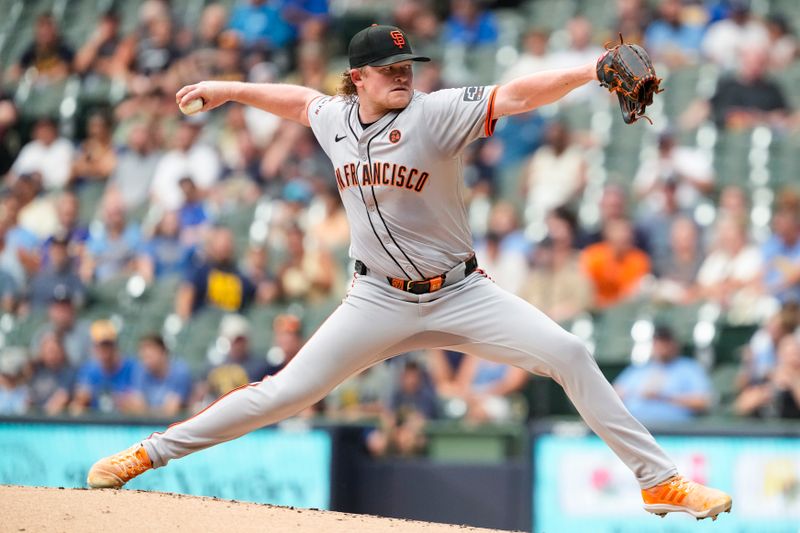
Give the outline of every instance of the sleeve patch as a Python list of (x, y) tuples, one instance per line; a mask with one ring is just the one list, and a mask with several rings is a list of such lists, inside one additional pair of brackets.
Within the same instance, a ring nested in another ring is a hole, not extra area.
[(475, 102), (480, 101), (483, 97), (485, 87), (481, 86), (475, 87), (465, 87), (464, 92), (463, 100), (467, 102)]

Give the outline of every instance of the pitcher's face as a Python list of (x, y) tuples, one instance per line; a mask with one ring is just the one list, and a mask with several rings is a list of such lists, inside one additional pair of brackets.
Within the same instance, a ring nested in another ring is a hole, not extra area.
[(360, 69), (351, 69), (351, 76), (355, 85), (361, 89), (359, 96), (384, 109), (403, 109), (410, 103), (413, 93), (412, 85), (413, 81), (412, 61), (408, 60), (390, 65), (378, 67), (367, 66)]

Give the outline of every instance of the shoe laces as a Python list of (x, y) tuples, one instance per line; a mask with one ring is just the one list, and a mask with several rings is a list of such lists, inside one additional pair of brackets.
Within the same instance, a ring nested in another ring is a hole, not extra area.
[(123, 477), (127, 480), (140, 474), (148, 469), (149, 465), (139, 457), (138, 449), (131, 449), (120, 453), (110, 459), (111, 463), (121, 469), (124, 473)]
[(674, 490), (685, 493), (688, 493), (695, 483), (689, 480), (682, 476), (677, 476), (670, 480), (669, 486)]
[(649, 490), (648, 491), (652, 498), (661, 501), (673, 503), (682, 503), (685, 498), (692, 492), (696, 484), (682, 476), (676, 476)]

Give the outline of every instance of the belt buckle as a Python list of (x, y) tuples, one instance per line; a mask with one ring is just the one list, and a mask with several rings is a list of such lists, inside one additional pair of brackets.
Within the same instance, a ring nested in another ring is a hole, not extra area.
[(445, 278), (443, 274), (439, 276), (419, 281), (409, 281), (408, 286), (410, 292), (412, 285), (419, 285), (426, 284), (428, 289), (423, 293), (432, 293), (440, 290), (443, 286)]
[[(404, 280), (397, 278), (389, 278), (390, 283), (394, 288), (415, 294), (424, 294), (438, 291), (443, 287), (445, 279), (445, 275), (441, 275), (436, 277), (422, 280)], [(413, 290), (416, 286), (427, 285), (427, 289), (420, 292)]]
[(428, 293), (432, 292), (430, 287), (431, 287), (429, 280), (425, 279), (426, 280), (407, 280), (406, 285), (405, 291), (410, 293), (419, 295)]

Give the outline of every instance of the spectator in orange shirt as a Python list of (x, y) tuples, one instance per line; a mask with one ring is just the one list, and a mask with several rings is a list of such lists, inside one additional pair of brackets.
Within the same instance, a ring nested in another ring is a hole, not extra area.
[(650, 271), (650, 261), (646, 253), (634, 246), (634, 234), (631, 222), (624, 217), (608, 221), (604, 229), (603, 240), (584, 249), (581, 256), (582, 266), (592, 282), (595, 290), (595, 308), (603, 308), (611, 306), (636, 293), (642, 280)]

